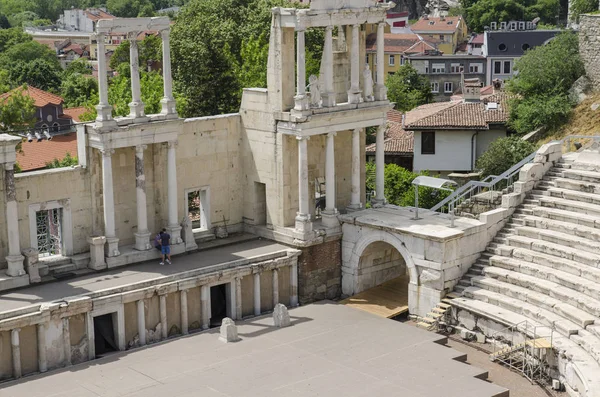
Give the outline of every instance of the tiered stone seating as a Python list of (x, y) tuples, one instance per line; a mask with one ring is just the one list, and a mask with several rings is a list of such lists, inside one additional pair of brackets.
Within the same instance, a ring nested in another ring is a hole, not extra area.
[(515, 212), (511, 220), (497, 235), (486, 251), (454, 289), (461, 296), (451, 301), (453, 306), (470, 312), (478, 317), (488, 319), (506, 325), (514, 325), (526, 320), (532, 325), (549, 327), (538, 329), (536, 337), (544, 336), (554, 329), (553, 345), (565, 354), (559, 354), (559, 369), (571, 395), (590, 397), (600, 396), (600, 166), (560, 160), (549, 172)]

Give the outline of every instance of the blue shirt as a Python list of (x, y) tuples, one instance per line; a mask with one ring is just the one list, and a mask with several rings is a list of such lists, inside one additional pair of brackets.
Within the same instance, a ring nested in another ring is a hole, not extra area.
[(161, 234), (161, 245), (164, 246), (169, 246), (170, 244), (170, 237), (171, 237), (168, 233), (164, 232), (162, 233)]

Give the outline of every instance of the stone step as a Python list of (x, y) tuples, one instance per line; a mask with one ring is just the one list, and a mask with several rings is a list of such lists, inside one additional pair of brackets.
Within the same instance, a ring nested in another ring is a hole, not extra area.
[(75, 264), (71, 263), (66, 263), (68, 264), (64, 264), (56, 266), (49, 267), (49, 274), (52, 275), (57, 275), (61, 274), (74, 272), (77, 268)]
[(90, 262), (90, 253), (88, 252), (86, 253), (74, 255), (71, 258), (71, 262), (75, 265), (77, 269), (82, 269), (87, 268)]
[(586, 330), (581, 330), (575, 335), (571, 335), (570, 339), (572, 340), (580, 346), (586, 351), (598, 362), (600, 362), (600, 338), (594, 334)]
[(534, 210), (530, 209), (521, 208), (520, 207), (515, 210), (514, 214), (532, 215)]
[[(595, 300), (600, 298), (600, 284), (570, 273), (550, 267), (530, 262), (517, 258), (511, 258), (499, 256), (491, 257), (491, 266), (509, 270), (536, 277), (543, 280), (547, 280), (587, 296)], [(484, 274), (494, 270), (486, 268), (483, 271)], [(600, 301), (596, 304), (600, 307)], [(593, 314), (600, 314), (599, 312)]]
[(550, 197), (562, 198), (563, 199), (577, 201), (591, 204), (600, 205), (600, 194), (594, 193), (590, 193), (578, 191), (556, 187), (552, 187), (547, 190)]
[(421, 322), (417, 322), (416, 325), (417, 327), (422, 328), (427, 330), (431, 330), (429, 329), (433, 328), (433, 324), (432, 324), (425, 322), (419, 321)]
[(471, 283), (463, 278), (459, 280), (458, 285), (462, 286), (467, 287), (471, 285)]
[(574, 223), (561, 221), (539, 217), (533, 216), (528, 216), (524, 218), (524, 226), (534, 227), (540, 229), (544, 229), (551, 230), (595, 241), (600, 242), (600, 229), (576, 224)]
[(595, 325), (590, 325), (586, 327), (586, 331), (587, 331), (591, 333), (600, 338), (600, 325), (594, 324)]
[(546, 174), (547, 176), (562, 177), (563, 173), (563, 170), (557, 171), (553, 171), (551, 168)]
[(565, 222), (568, 222), (576, 224), (590, 227), (595, 228), (600, 228), (600, 217), (582, 214), (580, 213), (557, 209), (546, 207), (538, 207), (533, 211), (533, 215), (539, 217)]
[(38, 263), (41, 265), (47, 265), (51, 270), (51, 268), (67, 264), (69, 264), (72, 262), (70, 257), (66, 257), (58, 255), (54, 255), (56, 256), (40, 257)]
[(555, 162), (554, 167), (553, 169), (557, 169), (562, 171), (563, 169), (567, 169), (571, 168), (571, 163), (567, 163)]
[(516, 248), (523, 248), (531, 250), (582, 263), (597, 268), (600, 266), (600, 256), (592, 253), (550, 242), (518, 235), (516, 236), (512, 236), (507, 238), (509, 245)]
[(540, 199), (540, 206), (564, 210), (572, 212), (580, 213), (593, 216), (600, 216), (600, 205), (597, 205), (570, 200), (551, 197), (547, 196)]
[(463, 290), (466, 288), (464, 285), (461, 285), (457, 284), (454, 288), (453, 292), (454, 291), (457, 295), (462, 295)]
[(600, 183), (600, 172), (589, 171), (585, 170), (580, 170), (571, 168), (562, 172), (562, 176), (565, 178), (584, 181), (589, 182), (596, 183)]
[(530, 195), (534, 195), (541, 196), (546, 195), (546, 190), (543, 190), (536, 188), (529, 192)]
[(592, 253), (600, 252), (600, 243), (592, 240), (553, 230), (544, 229), (540, 229), (533, 227), (524, 226), (517, 228), (517, 235), (550, 242), (568, 247), (577, 248)]
[(556, 313), (526, 302), (518, 298), (510, 297), (487, 288), (484, 284), (479, 283), (475, 286), (466, 288), (463, 295), (466, 297), (493, 304), (519, 314), (522, 314), (547, 326), (555, 328), (561, 335), (568, 337), (582, 330), (582, 326), (574, 323)]
[[(507, 284), (537, 292), (543, 295), (547, 298), (553, 298), (571, 306), (577, 308), (594, 316), (599, 316), (600, 312), (600, 301), (596, 300), (578, 292), (553, 282), (517, 272), (492, 266), (486, 268), (484, 272), (486, 278), (493, 278)], [(515, 288), (510, 288), (504, 284), (504, 293), (509, 293)], [(475, 283), (478, 278), (472, 278), (471, 283)]]
[(527, 204), (536, 206), (540, 204), (539, 200), (535, 199), (532, 199), (528, 198), (523, 201), (523, 204)]
[(600, 166), (597, 164), (588, 163), (577, 161), (578, 162), (574, 162), (570, 163), (572, 169), (577, 170), (582, 170), (594, 172), (599, 172), (600, 170)]
[(520, 208), (525, 209), (531, 210), (539, 205), (539, 201), (537, 204), (523, 203), (520, 207)]
[(595, 183), (565, 178), (560, 178), (555, 181), (555, 187), (565, 189), (576, 191), (591, 193), (600, 193), (600, 183)]

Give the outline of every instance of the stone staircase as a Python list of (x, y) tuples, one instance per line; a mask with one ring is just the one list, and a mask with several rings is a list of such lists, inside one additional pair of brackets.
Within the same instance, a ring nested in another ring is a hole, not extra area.
[(40, 275), (43, 279), (50, 278), (59, 278), (64, 275), (81, 272), (88, 272), (87, 267), (90, 261), (90, 253), (84, 253), (82, 254), (74, 255), (69, 257), (57, 256), (42, 258), (40, 258), (38, 267)]
[[(552, 167), (516, 210), (510, 220), (454, 289), (454, 299), (443, 299), (457, 309), (455, 322), (467, 324), (473, 318), (510, 326), (526, 320), (538, 328), (536, 337), (552, 337), (552, 343), (559, 352), (558, 369), (571, 396), (594, 397), (600, 396), (600, 166), (568, 161), (563, 158)], [(469, 313), (470, 318), (460, 318), (460, 311)]]

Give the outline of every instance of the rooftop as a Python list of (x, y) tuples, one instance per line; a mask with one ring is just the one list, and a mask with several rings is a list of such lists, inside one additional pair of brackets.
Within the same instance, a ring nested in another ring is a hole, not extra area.
[(49, 141), (45, 140), (38, 142), (35, 139), (31, 142), (23, 141), (21, 145), (21, 152), (18, 151), (16, 160), (22, 171), (30, 171), (44, 169), (47, 163), (51, 162), (55, 159), (62, 160), (68, 153), (73, 157), (77, 157), (78, 152), (77, 147), (77, 136), (75, 132), (70, 134), (53, 136), (53, 139)]
[(450, 17), (428, 17), (426, 16), (421, 18), (416, 22), (410, 26), (411, 30), (417, 33), (424, 33), (437, 32), (452, 33), (457, 30), (462, 17), (458, 16)]
[[(426, 50), (434, 50), (436, 49), (433, 42), (425, 42), (419, 35), (412, 33), (386, 33), (384, 36), (384, 52), (389, 53), (412, 53), (423, 52)], [(372, 33), (367, 36), (366, 43), (366, 52), (375, 52), (377, 48), (376, 37), (376, 33)]]
[(34, 87), (29, 85), (24, 85), (24, 86), (16, 88), (4, 94), (0, 95), (0, 102), (4, 102), (14, 93), (24, 88), (25, 95), (31, 97), (34, 101), (35, 107), (43, 107), (49, 104), (58, 105), (62, 104), (64, 100), (62, 97), (58, 96)]

